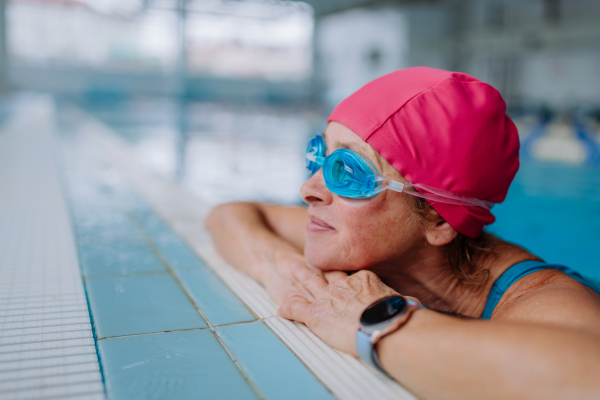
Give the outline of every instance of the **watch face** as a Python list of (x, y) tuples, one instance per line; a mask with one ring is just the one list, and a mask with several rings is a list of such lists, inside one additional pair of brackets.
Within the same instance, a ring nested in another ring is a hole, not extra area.
[(367, 308), (363, 313), (360, 320), (361, 324), (365, 326), (374, 325), (385, 321), (403, 312), (406, 308), (406, 301), (403, 297), (397, 296), (392, 296), (380, 300)]

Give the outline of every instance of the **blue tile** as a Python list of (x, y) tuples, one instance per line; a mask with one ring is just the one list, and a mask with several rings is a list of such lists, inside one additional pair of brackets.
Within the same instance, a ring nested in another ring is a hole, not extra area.
[(101, 340), (98, 345), (106, 381), (108, 396), (112, 400), (161, 399), (256, 399), (257, 397), (213, 334), (208, 330), (197, 330)]
[(122, 213), (104, 213), (94, 214), (86, 213), (84, 217), (79, 217), (75, 215), (74, 223), (78, 241), (94, 241), (98, 238), (118, 238), (122, 240), (126, 240), (142, 238), (142, 233), (138, 227)]
[(207, 327), (205, 322), (179, 286), (170, 275), (154, 275), (150, 276), (136, 276), (112, 278), (97, 278), (87, 279), (86, 284), (92, 313), (98, 338), (186, 329), (201, 328)]
[(144, 229), (152, 239), (156, 242), (165, 242), (176, 241), (180, 239), (172, 232), (171, 228), (166, 225), (160, 218), (150, 211), (147, 212), (144, 212), (144, 215), (140, 217), (139, 213), (136, 213), (136, 217)]
[(171, 267), (176, 269), (181, 268), (187, 268), (202, 267), (205, 265), (188, 246), (188, 245), (178, 238), (174, 238), (167, 241), (157, 241), (155, 242), (161, 253)]
[(255, 386), (265, 399), (325, 399), (332, 400), (333, 396), (275, 334), (260, 321), (251, 323), (225, 326), (216, 328), (217, 333), (250, 380)]
[(132, 211), (144, 229), (153, 240), (163, 256), (172, 268), (192, 268), (200, 266), (204, 266), (204, 264), (181, 238), (173, 232), (171, 228), (166, 224), (148, 207), (139, 200)]
[(165, 267), (149, 246), (144, 241), (130, 241), (110, 240), (106, 241), (98, 240), (97, 242), (87, 241), (79, 243), (78, 247), (84, 276), (89, 276), (103, 274), (116, 274), (125, 275), (136, 272), (151, 272), (166, 271)]
[(245, 306), (225, 285), (212, 271), (205, 267), (198, 267), (198, 269), (178, 271), (177, 275), (190, 296), (202, 311), (212, 325), (214, 326), (239, 322), (253, 321), (255, 318), (252, 314)]

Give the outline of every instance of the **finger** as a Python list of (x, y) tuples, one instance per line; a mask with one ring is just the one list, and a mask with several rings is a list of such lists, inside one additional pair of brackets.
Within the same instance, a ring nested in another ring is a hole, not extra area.
[(306, 266), (300, 263), (295, 263), (290, 266), (293, 275), (295, 279), (299, 282), (316, 298), (323, 294), (327, 292), (327, 288), (328, 284), (321, 274), (310, 269)]
[(293, 298), (286, 302), (281, 305), (278, 310), (278, 315), (284, 318), (301, 322), (305, 322), (308, 311), (311, 304), (303, 298), (298, 296)]
[(346, 272), (340, 271), (330, 271), (324, 273), (324, 276), (326, 280), (329, 284), (337, 282), (341, 280), (344, 280), (348, 278), (348, 274)]
[(413, 301), (420, 305), (422, 305), (421, 301), (414, 297), (410, 296), (404, 296), (404, 297)]

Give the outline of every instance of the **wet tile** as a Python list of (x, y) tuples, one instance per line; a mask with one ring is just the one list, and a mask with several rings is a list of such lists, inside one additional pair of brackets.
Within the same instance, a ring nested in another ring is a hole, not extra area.
[(86, 284), (95, 326), (98, 338), (186, 329), (201, 328), (207, 327), (205, 322), (176, 282), (170, 275), (155, 275), (151, 276), (137, 276), (113, 278), (93, 278), (87, 280)]
[(171, 228), (167, 225), (157, 216), (151, 210), (147, 209), (139, 210), (133, 211), (140, 224), (152, 239), (156, 242), (167, 242), (180, 240), (172, 231)]
[(252, 314), (246, 307), (211, 270), (205, 267), (198, 267), (198, 269), (178, 271), (177, 274), (186, 290), (213, 326), (254, 320), (256, 318)]
[(182, 239), (159, 217), (155, 214), (153, 210), (140, 200), (137, 200), (135, 206), (132, 210), (132, 213), (143, 228), (149, 235), (171, 267), (176, 268), (191, 268), (204, 265), (203, 263)]
[(231, 359), (211, 332), (207, 329), (179, 332), (174, 332), (101, 340), (98, 345), (105, 375), (107, 392), (110, 399), (118, 400), (153, 399), (256, 399), (257, 397)]
[(125, 275), (136, 272), (166, 271), (165, 267), (149, 246), (142, 240), (137, 241), (119, 240), (110, 239), (106, 240), (100, 239), (94, 242), (90, 241), (86, 241), (79, 243), (78, 248), (82, 266), (83, 274), (86, 276), (110, 274), (116, 274)]
[(189, 247), (189, 246), (180, 239), (175, 237), (173, 237), (168, 240), (154, 242), (163, 256), (173, 269), (185, 268), (204, 267), (204, 264)]
[(251, 323), (225, 326), (216, 328), (217, 333), (245, 373), (265, 399), (333, 399), (332, 395), (278, 337), (260, 321)]
[(121, 212), (110, 212), (85, 213), (85, 216), (74, 216), (75, 229), (77, 236), (77, 241), (81, 243), (94, 242), (98, 239), (115, 239), (131, 241), (132, 240), (141, 240), (143, 236), (139, 228), (135, 226), (134, 222)]

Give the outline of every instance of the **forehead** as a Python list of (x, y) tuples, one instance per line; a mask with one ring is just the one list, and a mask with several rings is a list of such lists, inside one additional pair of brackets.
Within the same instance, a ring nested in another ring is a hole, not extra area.
[(340, 148), (352, 150), (368, 158), (373, 149), (357, 135), (351, 130), (338, 122), (332, 121), (327, 128), (323, 134), (327, 147), (330, 152)]
[(333, 121), (329, 123), (327, 128), (323, 134), (329, 154), (338, 149), (343, 148), (351, 150), (363, 156), (373, 163), (377, 168), (381, 172), (390, 178), (394, 178), (404, 182), (406, 181), (397, 170), (384, 160), (374, 149), (351, 130), (338, 122)]

